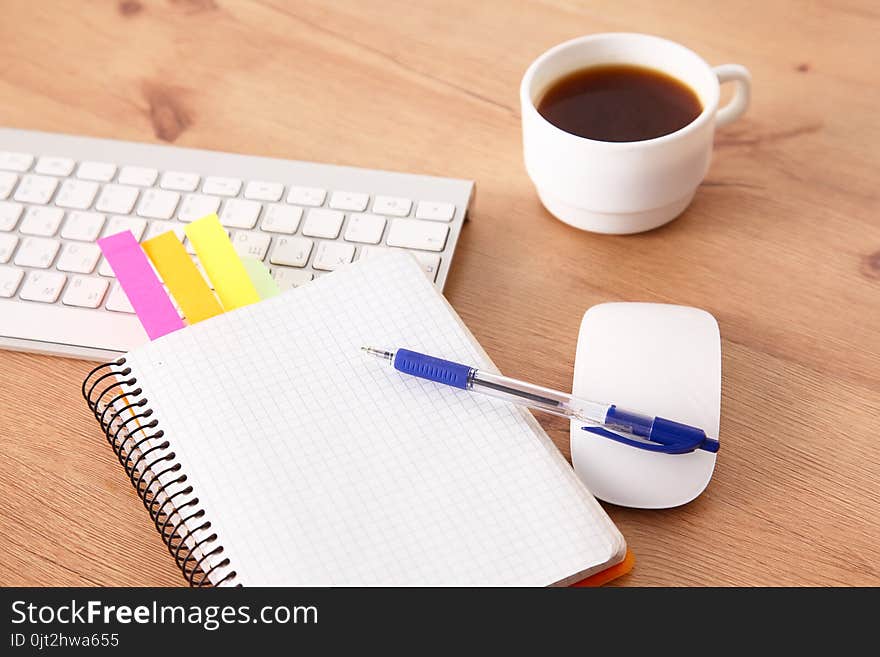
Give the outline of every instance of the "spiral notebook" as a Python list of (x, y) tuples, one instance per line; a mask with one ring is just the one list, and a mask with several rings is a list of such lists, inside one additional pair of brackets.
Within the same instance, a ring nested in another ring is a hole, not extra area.
[(210, 319), (159, 338), (96, 370), (86, 379), (82, 390), (184, 576), (194, 585), (566, 585), (622, 562), (626, 553), (624, 539), (529, 412), (500, 401), (404, 375), (361, 353), (360, 345), (406, 347), (495, 370), (490, 361), (453, 310), (406, 253), (392, 253), (356, 263), (285, 294)]

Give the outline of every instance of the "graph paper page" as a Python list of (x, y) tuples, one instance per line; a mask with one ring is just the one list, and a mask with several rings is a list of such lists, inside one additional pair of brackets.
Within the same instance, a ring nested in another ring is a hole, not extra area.
[(401, 374), (386, 364), (359, 351), (362, 344), (391, 349), (405, 347), (449, 359), (494, 369), (459, 319), (408, 254), (395, 253), (359, 262), (301, 288), (169, 334), (129, 354), (127, 358), (206, 515), (240, 584), (251, 585), (540, 585), (568, 582), (622, 560), (625, 549), (623, 538), (528, 412), (496, 400)]

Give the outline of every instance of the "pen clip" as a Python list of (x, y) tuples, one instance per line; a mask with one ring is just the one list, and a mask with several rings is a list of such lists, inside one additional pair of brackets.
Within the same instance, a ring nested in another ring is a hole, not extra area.
[(623, 444), (650, 452), (670, 454), (680, 454), (689, 453), (699, 449), (711, 452), (718, 452), (719, 442), (704, 435), (700, 438), (695, 436), (684, 438), (680, 440), (670, 440), (665, 444), (642, 439), (628, 433), (613, 431), (601, 426), (584, 426), (583, 430), (615, 441)]

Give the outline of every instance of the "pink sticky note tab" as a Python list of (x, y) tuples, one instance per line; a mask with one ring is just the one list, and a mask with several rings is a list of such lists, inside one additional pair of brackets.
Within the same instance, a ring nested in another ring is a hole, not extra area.
[(97, 242), (123, 289), (150, 339), (155, 339), (178, 329), (183, 328), (184, 324), (147, 259), (146, 255), (130, 230), (101, 239)]

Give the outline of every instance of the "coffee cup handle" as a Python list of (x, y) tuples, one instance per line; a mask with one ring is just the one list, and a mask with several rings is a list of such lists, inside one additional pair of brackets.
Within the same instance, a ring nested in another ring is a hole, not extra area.
[(735, 64), (726, 64), (714, 67), (713, 71), (716, 75), (720, 84), (730, 81), (736, 82), (733, 98), (723, 107), (719, 108), (716, 114), (716, 126), (721, 127), (734, 121), (742, 115), (748, 107), (750, 99), (751, 75), (746, 67)]

